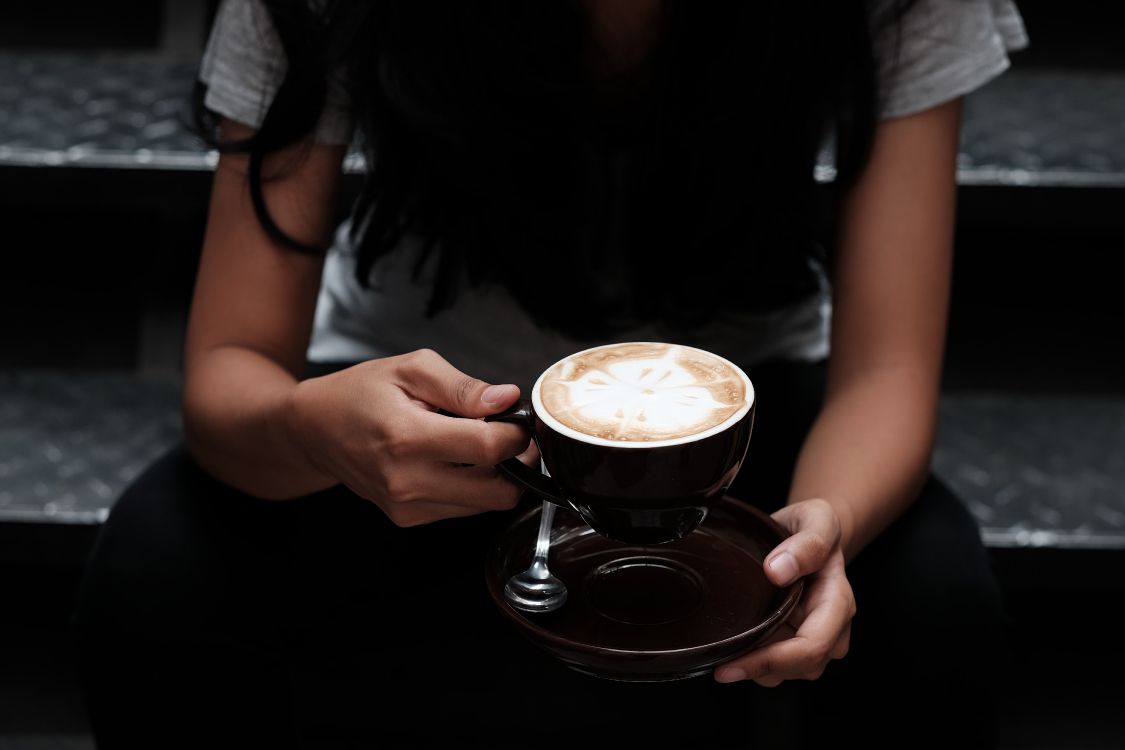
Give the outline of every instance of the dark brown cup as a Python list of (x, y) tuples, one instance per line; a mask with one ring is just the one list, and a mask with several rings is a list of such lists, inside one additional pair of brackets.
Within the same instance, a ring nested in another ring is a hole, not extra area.
[(508, 410), (486, 419), (523, 424), (531, 431), (548, 474), (544, 474), (512, 458), (498, 465), (514, 482), (556, 504), (574, 509), (595, 531), (611, 539), (630, 544), (659, 544), (682, 538), (700, 525), (712, 504), (720, 501), (734, 480), (744, 460), (752, 430), (756, 404), (752, 383), (739, 368), (727, 362), (746, 381), (747, 405), (723, 425), (674, 441), (611, 443), (603, 439), (560, 428), (543, 419), (539, 391), (543, 376), (537, 380), (530, 399), (523, 399)]

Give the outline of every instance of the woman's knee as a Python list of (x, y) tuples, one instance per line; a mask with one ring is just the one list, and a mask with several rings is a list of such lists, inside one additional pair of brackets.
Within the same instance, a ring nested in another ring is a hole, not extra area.
[(231, 726), (252, 726), (272, 736), (292, 722), (287, 661), (294, 610), (299, 609), (289, 588), (294, 565), (287, 555), (293, 545), (296, 504), (269, 502), (250, 497), (220, 483), (202, 471), (180, 447), (155, 462), (120, 498), (102, 529), (84, 577), (74, 618), (80, 671), (99, 744), (129, 746), (150, 731), (220, 732)]
[(151, 636), (204, 632), (218, 615), (215, 608), (221, 593), (236, 581), (247, 557), (245, 546), (253, 542), (239, 528), (239, 506), (253, 501), (202, 472), (181, 446), (168, 453), (147, 469), (122, 495), (101, 530), (83, 580), (75, 617), (77, 628), (141, 633)]
[(854, 568), (862, 569), (884, 584), (907, 588), (918, 595), (908, 600), (931, 608), (942, 607), (948, 597), (990, 600), (995, 590), (995, 579), (975, 521), (964, 506), (941, 481), (931, 476), (912, 506), (857, 558)]
[(940, 660), (952, 669), (949, 659), (967, 659), (995, 663), (1003, 651), (1004, 612), (1001, 593), (977, 526), (965, 507), (942, 482), (931, 476), (915, 503), (853, 562), (850, 573), (862, 627), (889, 646), (906, 643), (909, 653), (931, 665)]

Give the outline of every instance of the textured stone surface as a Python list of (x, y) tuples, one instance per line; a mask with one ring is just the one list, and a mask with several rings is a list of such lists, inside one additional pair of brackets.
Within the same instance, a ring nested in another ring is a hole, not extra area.
[(1030, 186), (1088, 186), (1125, 187), (1125, 74), (1116, 71), (1060, 72), (1015, 70), (1007, 73), (967, 98), (964, 111), (963, 146), (959, 162), (959, 179), (964, 184)]
[(959, 493), (981, 525), (985, 540), (992, 546), (1043, 546), (1125, 548), (1125, 399), (985, 394), (955, 394), (943, 398), (934, 469)]
[(201, 142), (188, 131), (186, 103), (191, 91), (196, 66), (170, 63), (138, 57), (96, 57), (85, 55), (18, 55), (0, 54), (0, 164), (59, 166), (139, 167), (205, 169), (215, 161), (204, 152)]
[(67, 523), (90, 523), (102, 521), (125, 486), (180, 437), (179, 386), (172, 382), (142, 380), (124, 375), (30, 371), (0, 372), (0, 521), (55, 521)]

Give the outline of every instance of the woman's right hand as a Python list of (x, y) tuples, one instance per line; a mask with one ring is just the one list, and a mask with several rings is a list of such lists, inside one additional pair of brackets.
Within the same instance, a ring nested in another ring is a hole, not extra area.
[[(519, 399), (519, 388), (514, 385), (491, 385), (461, 372), (432, 350), (422, 349), (408, 354), (370, 361), (327, 376), (298, 383), (288, 404), (285, 423), (289, 437), (318, 471), (378, 505), (395, 524), (406, 527), (493, 510), (511, 509), (517, 503), (521, 490), (497, 471), (494, 465), (515, 455), (529, 465), (537, 465), (538, 454), (527, 432), (513, 424), (484, 421), (480, 418), (503, 411)], [(438, 408), (465, 418), (438, 415)]]

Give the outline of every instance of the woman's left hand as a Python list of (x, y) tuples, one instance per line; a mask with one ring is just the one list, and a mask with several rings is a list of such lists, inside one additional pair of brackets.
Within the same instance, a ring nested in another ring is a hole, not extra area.
[(819, 679), (830, 660), (843, 658), (848, 652), (852, 619), (856, 613), (855, 599), (845, 572), (845, 562), (841, 547), (841, 524), (835, 509), (823, 499), (811, 499), (792, 504), (773, 514), (773, 518), (793, 534), (767, 555), (764, 566), (767, 578), (779, 587), (788, 585), (800, 577), (806, 577), (804, 592), (787, 622), (782, 625), (767, 644), (715, 668), (715, 679), (724, 683), (751, 679), (764, 687), (774, 687), (788, 679)]

